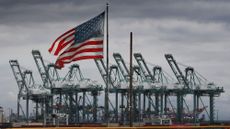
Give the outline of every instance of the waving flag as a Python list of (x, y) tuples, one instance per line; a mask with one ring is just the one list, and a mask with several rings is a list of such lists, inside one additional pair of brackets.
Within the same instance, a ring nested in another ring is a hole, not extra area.
[(90, 59), (103, 58), (103, 49), (104, 29), (104, 23), (105, 11), (97, 16), (82, 24), (72, 29), (71, 29), (60, 36), (56, 39), (49, 49), (50, 53), (56, 56), (58, 55), (57, 61), (56, 62), (56, 66), (60, 68), (64, 67), (64, 64), (71, 63), (69, 62), (86, 59)]

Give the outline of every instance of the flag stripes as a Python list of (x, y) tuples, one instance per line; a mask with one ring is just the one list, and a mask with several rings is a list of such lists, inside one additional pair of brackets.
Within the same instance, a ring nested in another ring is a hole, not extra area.
[[(86, 59), (90, 59), (91, 56), (91, 59), (99, 58), (103, 58), (103, 38), (93, 38), (89, 40), (79, 44), (74, 44), (68, 48), (61, 54), (59, 56), (56, 62), (56, 65), (61, 68), (62, 67), (66, 64), (71, 62), (73, 61)], [(82, 57), (82, 58), (79, 57), (83, 56)]]
[(65, 67), (64, 66), (64, 64), (67, 64), (73, 62), (71, 61), (76, 61), (80, 60), (93, 59), (99, 59), (103, 58), (103, 55), (87, 56), (85, 55), (83, 56), (77, 57), (73, 59), (74, 60), (67, 62), (56, 62), (56, 66), (59, 68)]
[(103, 54), (103, 45), (101, 44), (102, 45), (98, 44), (100, 45), (87, 45), (80, 47), (74, 51), (61, 54), (58, 58), (58, 60), (61, 59), (68, 57), (72, 57), (77, 54), (79, 54), (85, 52), (94, 52), (100, 50)]
[(101, 52), (96, 53), (98, 52), (94, 52), (94, 54), (91, 53), (93, 52), (87, 53), (86, 52), (81, 54), (76, 55), (72, 58), (64, 60), (57, 60), (56, 63), (55, 63), (58, 68), (60, 68), (64, 67), (64, 64), (67, 64), (72, 62), (75, 61), (89, 59), (98, 59), (103, 58), (103, 53)]
[(89, 45), (103, 45), (103, 38), (94, 38), (92, 39), (91, 39), (87, 41), (80, 44), (74, 44), (72, 45), (64, 51), (61, 55), (65, 53), (67, 53), (75, 51), (82, 47)]
[(72, 52), (64, 53), (59, 56), (58, 59), (61, 59), (66, 57), (70, 57), (76, 54), (82, 53), (86, 51), (88, 52), (92, 52), (96, 50), (104, 51), (103, 50), (103, 46), (101, 45), (86, 45), (88, 46), (84, 46), (80, 48), (79, 49)]
[(67, 62), (73, 60), (75, 60), (73, 59), (79, 56), (81, 56), (81, 54), (94, 55), (95, 55), (96, 52), (96, 55), (103, 54), (101, 51), (104, 49), (100, 48), (95, 48), (93, 49), (84, 49), (77, 52), (70, 56), (66, 56), (59, 59), (57, 61)]

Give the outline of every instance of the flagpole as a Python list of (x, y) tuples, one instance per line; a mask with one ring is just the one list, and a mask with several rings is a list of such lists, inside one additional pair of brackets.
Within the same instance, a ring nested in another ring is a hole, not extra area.
[(133, 66), (132, 68), (133, 62), (133, 57), (132, 59), (133, 51), (133, 34), (134, 33), (130, 32), (130, 78), (129, 83), (130, 81), (129, 86), (129, 126), (132, 127), (133, 127), (133, 85), (132, 83), (133, 79), (132, 81), (133, 77)]
[(106, 44), (107, 42), (106, 47), (106, 58), (107, 56), (106, 63), (107, 70), (106, 73), (106, 78), (107, 76), (106, 81), (105, 97), (105, 117), (107, 128), (109, 125), (109, 92), (108, 94), (109, 90), (109, 36), (108, 32), (109, 34), (108, 29), (108, 11), (109, 5), (110, 4), (106, 3)]

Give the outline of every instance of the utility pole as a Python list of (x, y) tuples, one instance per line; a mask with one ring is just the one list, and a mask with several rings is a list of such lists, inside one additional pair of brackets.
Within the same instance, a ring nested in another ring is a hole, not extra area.
[(132, 37), (132, 35), (133, 37), (132, 32), (130, 32), (130, 78), (129, 83), (130, 81), (129, 86), (129, 110), (130, 108), (129, 113), (129, 119), (130, 121), (129, 126), (132, 127), (133, 125), (133, 106), (132, 108), (133, 104), (133, 89), (132, 80), (133, 70), (132, 66), (133, 60), (132, 62), (133, 58), (132, 60), (133, 50)]

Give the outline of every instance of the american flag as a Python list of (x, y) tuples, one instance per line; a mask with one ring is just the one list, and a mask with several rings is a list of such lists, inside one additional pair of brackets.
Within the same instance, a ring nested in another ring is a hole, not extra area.
[(104, 22), (105, 12), (102, 12), (102, 13), (86, 22), (72, 29), (71, 29), (60, 36), (56, 39), (49, 49), (49, 52), (54, 55), (58, 57), (56, 63), (56, 67), (60, 68), (64, 67), (64, 64), (70, 63), (73, 61), (81, 60), (86, 59), (92, 59), (103, 58), (103, 49), (104, 29)]

